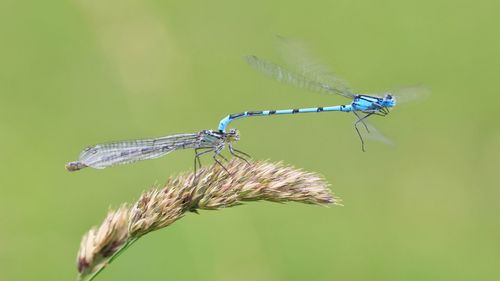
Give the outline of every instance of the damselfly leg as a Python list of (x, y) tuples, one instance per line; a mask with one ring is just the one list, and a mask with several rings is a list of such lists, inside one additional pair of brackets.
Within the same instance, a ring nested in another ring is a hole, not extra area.
[(222, 160), (226, 161), (224, 162), (229, 162), (229, 161), (226, 157), (221, 154), (217, 154), (217, 157), (218, 155), (221, 159), (222, 157)]
[(230, 175), (232, 175), (227, 169), (217, 158), (217, 156), (219, 156), (224, 159), (227, 160), (225, 157), (221, 156), (220, 151), (218, 152), (216, 151), (212, 158), (213, 158), (215, 162), (219, 165)]
[[(213, 151), (213, 149), (208, 147), (204, 148), (195, 148), (194, 151), (195, 152), (194, 159), (194, 173), (196, 178), (196, 173), (197, 169), (201, 169), (201, 161), (200, 156), (201, 156), (208, 153)], [(206, 151), (198, 152), (198, 151), (200, 150), (204, 150)]]
[(371, 113), (380, 116), (385, 117), (388, 113), (389, 115), (389, 109), (386, 107), (380, 105), (376, 103), (373, 103), (373, 106), (377, 107), (377, 110), (369, 113)]
[(367, 132), (369, 133), (369, 131), (368, 127), (364, 121), (363, 120), (367, 118), (369, 116), (373, 114), (374, 113), (367, 113), (365, 116), (361, 117), (356, 111), (352, 111), (355, 115), (357, 118), (357, 122), (356, 120), (355, 126), (356, 128), (356, 126), (360, 121), (363, 124)]
[(190, 194), (186, 199), (185, 205), (186, 204), (191, 204), (190, 208), (189, 206), (189, 211), (196, 213), (198, 213), (192, 201), (194, 197), (194, 193), (196, 192), (195, 183), (197, 183), (198, 178), (197, 171), (202, 168), (200, 156), (211, 152), (215, 149), (207, 147), (203, 147), (205, 148), (196, 148), (194, 149), (195, 153), (194, 162), (194, 173), (193, 180), (191, 184), (192, 190)]
[(370, 133), (370, 132), (367, 125), (364, 121), (365, 119), (374, 114), (375, 113), (367, 113), (365, 116), (361, 117), (359, 115), (356, 111), (353, 111), (353, 112), (357, 118), (357, 120), (354, 125), (356, 131), (360, 139), (362, 146), (362, 151), (365, 152), (364, 144), (364, 140), (357, 126), (357, 124), (361, 122), (364, 126), (367, 132)]
[[(208, 153), (213, 151), (213, 149), (211, 148), (197, 148), (195, 149), (194, 168), (194, 174), (193, 185), (195, 181), (196, 183), (197, 177), (197, 169), (201, 169), (201, 161), (200, 156), (201, 156)], [(201, 152), (197, 152), (200, 150), (205, 150)]]
[[(252, 157), (248, 154), (242, 151), (236, 149), (231, 145), (233, 144), (229, 144), (229, 150), (231, 154), (232, 155), (244, 161), (249, 165), (251, 165), (249, 161), (245, 158), (246, 157), (250, 158)], [(242, 156), (246, 156), (244, 157)]]

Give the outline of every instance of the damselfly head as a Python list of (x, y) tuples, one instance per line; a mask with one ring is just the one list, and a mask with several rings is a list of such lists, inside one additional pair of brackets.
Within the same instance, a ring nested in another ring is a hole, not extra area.
[(226, 133), (225, 134), (225, 138), (227, 142), (238, 141), (239, 139), (239, 131), (238, 131), (235, 129), (231, 129)]
[(385, 107), (394, 107), (396, 104), (396, 100), (394, 96), (390, 93), (387, 93), (382, 100), (382, 104), (381, 105)]

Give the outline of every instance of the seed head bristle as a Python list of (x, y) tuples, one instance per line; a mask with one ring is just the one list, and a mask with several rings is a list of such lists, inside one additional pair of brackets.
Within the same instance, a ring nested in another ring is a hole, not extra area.
[(155, 188), (142, 194), (137, 202), (130, 207), (124, 205), (115, 211), (110, 211), (102, 224), (99, 228), (92, 228), (82, 239), (77, 261), (79, 276), (83, 278), (99, 271), (109, 262), (112, 257), (133, 241), (150, 232), (166, 227), (182, 217), (186, 212), (198, 209), (211, 210), (235, 206), (247, 201), (297, 202), (310, 204), (323, 205), (333, 204), (340, 205), (340, 199), (334, 196), (329, 189), (326, 181), (320, 176), (314, 173), (308, 172), (278, 163), (272, 163), (263, 161), (247, 163), (237, 160), (231, 160), (223, 167), (216, 164), (200, 169), (196, 176), (192, 173), (182, 175), (169, 179), (163, 188)]
[(127, 229), (129, 213), (129, 208), (123, 206), (114, 211), (110, 211), (105, 219), (99, 228), (93, 227), (82, 239), (77, 259), (77, 266), (80, 276), (82, 276), (95, 271), (105, 265), (106, 260), (112, 256), (127, 242), (129, 237)]

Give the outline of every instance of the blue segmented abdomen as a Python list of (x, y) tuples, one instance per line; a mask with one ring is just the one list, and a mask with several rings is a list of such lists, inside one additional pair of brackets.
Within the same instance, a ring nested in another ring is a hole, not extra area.
[(318, 107), (307, 108), (293, 109), (273, 110), (257, 111), (249, 111), (243, 112), (236, 114), (232, 114), (227, 116), (221, 120), (218, 127), (219, 131), (224, 132), (227, 126), (234, 120), (246, 117), (255, 116), (260, 116), (281, 115), (303, 113), (311, 113), (326, 112), (335, 111), (348, 112), (352, 111), (352, 105), (338, 105), (340, 106)]

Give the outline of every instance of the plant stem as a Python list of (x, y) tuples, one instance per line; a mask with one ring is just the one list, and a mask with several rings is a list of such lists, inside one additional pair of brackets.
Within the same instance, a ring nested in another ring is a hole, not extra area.
[(140, 238), (138, 237), (130, 239), (126, 242), (126, 243), (111, 256), (108, 260), (106, 264), (102, 266), (96, 271), (90, 275), (86, 276), (82, 279), (79, 280), (83, 281), (92, 281), (96, 276), (100, 274), (100, 273), (106, 266), (110, 264), (127, 249)]

